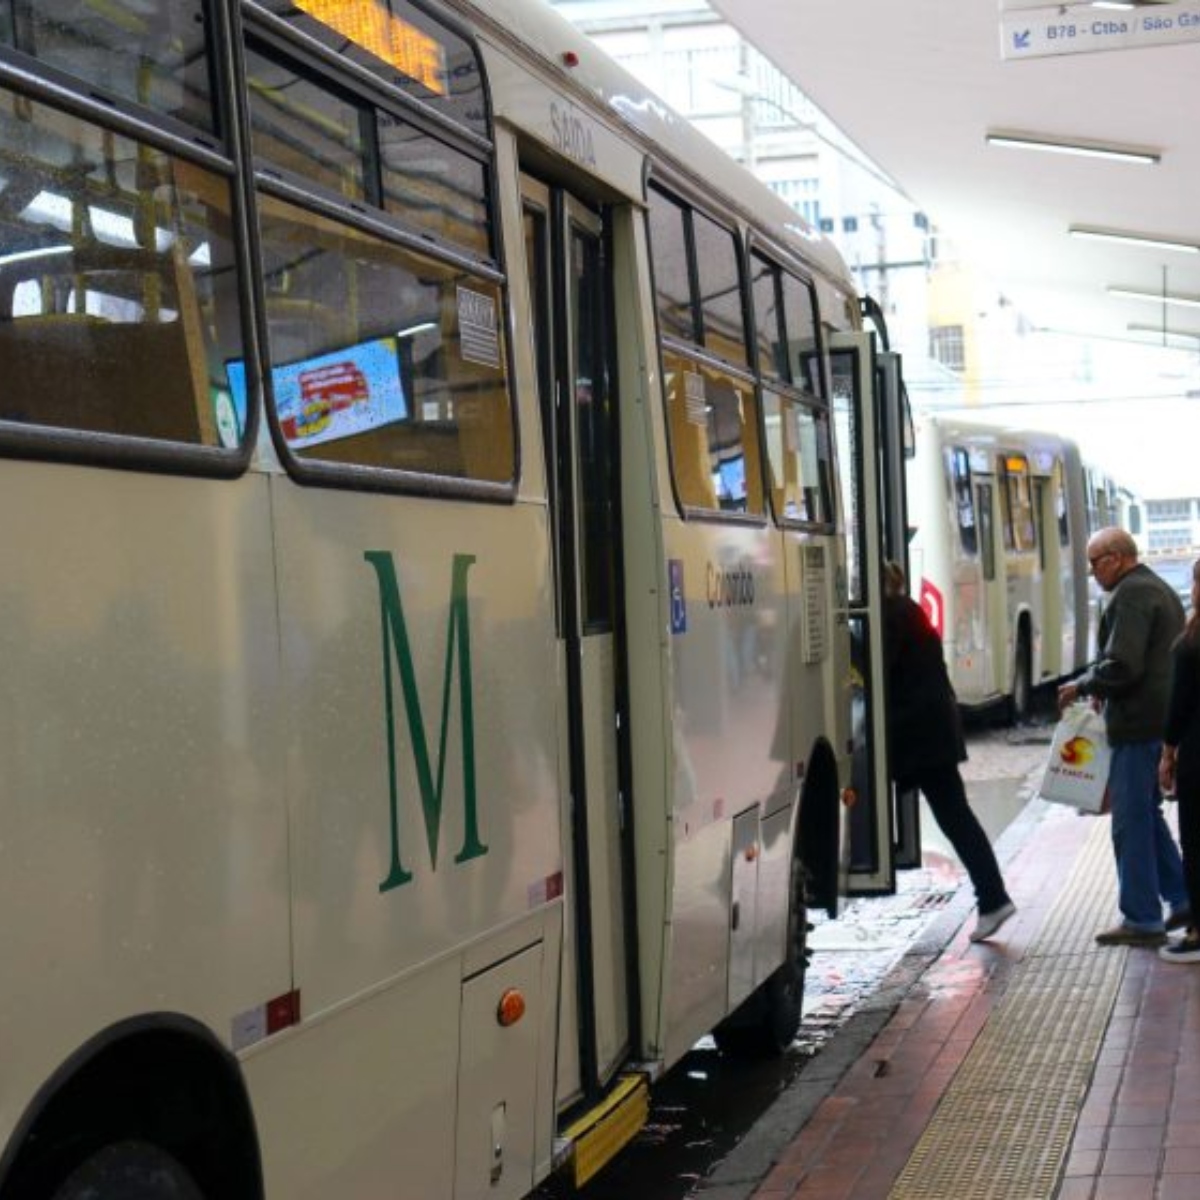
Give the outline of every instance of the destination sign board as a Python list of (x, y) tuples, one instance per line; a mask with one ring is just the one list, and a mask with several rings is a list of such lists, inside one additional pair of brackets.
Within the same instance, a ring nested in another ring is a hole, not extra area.
[(1185, 0), (1177, 3), (1151, 5), (1129, 10), (1099, 8), (1091, 4), (1070, 4), (1046, 8), (1008, 10), (1001, 15), (1001, 58), (1007, 60), (1135, 48), (1185, 42), (1200, 41), (1200, 0)]

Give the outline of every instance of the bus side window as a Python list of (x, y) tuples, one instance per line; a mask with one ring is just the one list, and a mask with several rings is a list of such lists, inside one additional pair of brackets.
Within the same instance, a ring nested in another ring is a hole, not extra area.
[(1033, 504), (1028, 461), (1024, 455), (1006, 454), (1000, 460), (1002, 488), (1002, 505), (1004, 524), (1004, 543), (1007, 550), (1030, 551), (1036, 548), (1037, 540), (1033, 516)]
[[(248, 48), (252, 136), (260, 189), (259, 207), (270, 368), (267, 376), (277, 424), (297, 474), (344, 475), (346, 468), (405, 473), (397, 486), (425, 489), (452, 479), (511, 487), (517, 473), (514, 416), (509, 390), (502, 281), (486, 257), (492, 245), (486, 164), (408, 119), (315, 74), (311, 68), (264, 46)], [(376, 217), (412, 227), (392, 238), (356, 223), (363, 205), (376, 208)], [(273, 182), (282, 175), (313, 198), (300, 202), (274, 195)]]
[(995, 535), (992, 517), (992, 485), (988, 483), (980, 483), (977, 488), (976, 495), (979, 524), (979, 541), (984, 580), (989, 581), (996, 579)]
[(714, 368), (664, 349), (663, 356), (673, 476), (681, 501), (688, 507), (712, 511), (761, 514), (765, 508), (757, 431), (757, 405), (752, 387)]
[(0, 396), (0, 420), (29, 426), (196, 446), (236, 448), (243, 442), (247, 416), (245, 395), (234, 396), (225, 365), (242, 357), (237, 255), (232, 244), (232, 204), (228, 182), (208, 170), (35, 101), (0, 93), (0, 140), (10, 148), (8, 176), (22, 181), (0, 218), (0, 354), (5, 364), (5, 383)]
[(260, 205), (273, 397), (280, 429), (292, 453), (305, 461), (359, 466), (497, 483), (510, 483), (515, 471), (515, 448), (507, 382), (500, 288), (455, 266), (263, 195)]
[(49, 67), (75, 77), (115, 99), (133, 102), (212, 134), (216, 121), (209, 90), (211, 65), (205, 46), (206, 24), (202, 0), (110, 0), (103, 4), (81, 4), (76, 0), (41, 0), (37, 3), (20, 5), (16, 20), (0, 21), (0, 38)]
[(703, 214), (693, 210), (692, 217), (694, 248), (702, 325), (703, 345), (712, 353), (729, 362), (745, 367), (749, 362), (737, 243), (731, 233)]
[(1072, 532), (1070, 528), (1066, 490), (1066, 475), (1062, 459), (1055, 459), (1053, 478), (1055, 512), (1060, 545), (1065, 547), (1070, 544)]
[(649, 234), (652, 248), (657, 307), (661, 334), (695, 342), (698, 338), (690, 284), (688, 243), (685, 224), (686, 214), (682, 207), (655, 189), (650, 189)]
[(950, 452), (950, 467), (954, 508), (961, 546), (966, 554), (973, 556), (979, 552), (979, 541), (968, 452), (962, 447), (951, 447)]
[(770, 389), (764, 389), (763, 395), (767, 453), (774, 510), (780, 521), (826, 524), (832, 521), (832, 508), (830, 496), (832, 468), (830, 446), (828, 414)]
[(648, 223), (660, 330), (672, 478), (681, 507), (708, 513), (735, 513), (761, 517), (766, 511), (756, 389), (746, 365), (750, 362), (736, 234), (676, 198), (651, 185)]
[(751, 256), (753, 283), (752, 293), (759, 371), (764, 380), (762, 388), (766, 452), (772, 505), (777, 520), (782, 523), (830, 524), (833, 519), (832, 488), (832, 457), (828, 408), (820, 399), (824, 391), (821, 378), (814, 295), (810, 286), (755, 251)]

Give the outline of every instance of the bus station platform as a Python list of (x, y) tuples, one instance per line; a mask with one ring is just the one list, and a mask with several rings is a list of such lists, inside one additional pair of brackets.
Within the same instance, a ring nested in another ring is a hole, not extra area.
[(1162, 962), (1154, 949), (1097, 946), (1094, 934), (1118, 921), (1109, 817), (1086, 816), (1034, 799), (1017, 847), (1000, 855), (1017, 913), (990, 943), (972, 944), (967, 937), (974, 923), (969, 884), (939, 917), (940, 941), (877, 1010), (848, 1023), (792, 1085), (810, 1107), (768, 1156), (751, 1177), (739, 1174), (736, 1154), (702, 1189), (703, 1200), (1053, 1200), (1196, 1200), (1200, 1195), (1200, 966)]

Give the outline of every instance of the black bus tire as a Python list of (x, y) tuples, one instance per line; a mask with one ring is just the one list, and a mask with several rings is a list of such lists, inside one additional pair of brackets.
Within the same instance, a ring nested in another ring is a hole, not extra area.
[(85, 1160), (62, 1182), (50, 1200), (205, 1200), (202, 1192), (186, 1169), (169, 1154), (148, 1142), (129, 1140), (105, 1145)]
[(786, 956), (783, 962), (742, 1007), (713, 1031), (714, 1041), (720, 1051), (733, 1057), (748, 1059), (767, 1059), (781, 1056), (793, 1042), (800, 1027), (807, 960), (807, 936), (809, 928), (803, 866), (797, 861), (793, 861)]

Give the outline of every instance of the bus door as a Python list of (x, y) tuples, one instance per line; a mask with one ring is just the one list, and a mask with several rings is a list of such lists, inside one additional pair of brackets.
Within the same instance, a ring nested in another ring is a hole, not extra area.
[[(882, 433), (880, 449), (883, 549), (884, 558), (899, 562), (908, 580), (914, 579), (908, 551), (912, 531), (909, 524), (907, 501), (907, 463), (915, 454), (915, 436), (903, 378), (901, 356), (891, 350), (876, 353), (876, 390), (877, 424)], [(921, 866), (921, 852), (918, 790), (909, 788), (896, 790), (893, 796), (895, 815), (893, 841), (896, 869), (911, 869)]]
[(915, 804), (896, 805), (890, 780), (886, 739), (885, 674), (882, 617), (882, 564), (892, 548), (905, 560), (904, 453), (895, 454), (895, 431), (904, 428), (903, 394), (898, 361), (882, 363), (872, 335), (865, 333), (838, 333), (831, 338), (832, 389), (847, 542), (846, 608), (838, 615), (848, 624), (852, 646), (854, 680), (851, 783), (858, 798), (850, 813), (849, 894), (894, 892), (898, 847), (903, 847), (906, 861), (918, 852)]
[(979, 532), (979, 551), (982, 580), (981, 615), (984, 630), (981, 642), (981, 680), (985, 695), (1003, 691), (999, 672), (1004, 661), (1007, 635), (1007, 587), (1004, 555), (997, 536), (997, 512), (996, 477), (975, 473), (976, 508)]
[(556, 565), (556, 607), (566, 671), (571, 845), (568, 885), (574, 918), (564, 970), (573, 970), (577, 988), (566, 975), (560, 1056), (560, 1095), (591, 1094), (603, 1086), (623, 1060), (631, 1042), (631, 825), (625, 808), (623, 718), (623, 651), (619, 642), (619, 513), (616, 373), (611, 362), (611, 273), (600, 213), (565, 191), (523, 176), (525, 247), (529, 276)]

